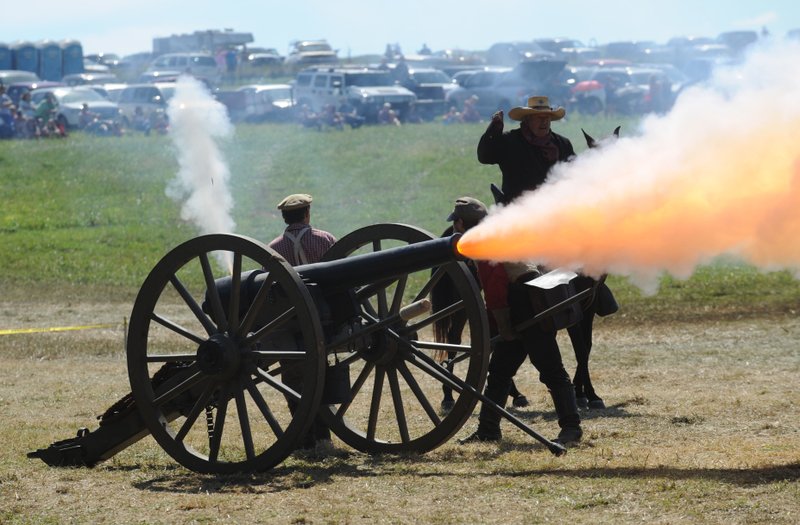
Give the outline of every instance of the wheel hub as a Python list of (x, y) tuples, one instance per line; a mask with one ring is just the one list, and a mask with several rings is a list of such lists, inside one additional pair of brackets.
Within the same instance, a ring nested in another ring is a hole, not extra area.
[(229, 377), (238, 370), (240, 362), (240, 353), (236, 344), (227, 336), (223, 334), (215, 334), (199, 345), (196, 356), (198, 365), (203, 372), (209, 375)]

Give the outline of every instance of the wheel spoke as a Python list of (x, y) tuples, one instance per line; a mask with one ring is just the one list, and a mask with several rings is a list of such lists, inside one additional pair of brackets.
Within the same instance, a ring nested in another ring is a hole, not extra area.
[(396, 370), (393, 367), (386, 370), (392, 396), (395, 414), (402, 442), (406, 443), (410, 441), (410, 438), (401, 394)]
[(440, 266), (434, 272), (426, 283), (418, 293), (414, 300), (415, 301), (419, 300), (430, 295), (432, 289), (442, 278), (446, 274), (446, 270)]
[(255, 458), (255, 450), (252, 436), (252, 432), (248, 416), (247, 408), (241, 386), (237, 385), (235, 388), (235, 399), (242, 437), (246, 455), (249, 460)]
[(220, 393), (219, 400), (219, 404), (216, 417), (214, 421), (214, 427), (210, 437), (209, 450), (209, 461), (217, 463), (219, 454), (227, 411), (228, 403), (230, 399), (230, 387), (227, 383)]
[(353, 384), (351, 389), (351, 393), (348, 400), (346, 402), (342, 403), (336, 413), (337, 418), (341, 419), (347, 411), (353, 401), (365, 382), (374, 367), (373, 363), (366, 362), (364, 366), (356, 380)]
[(259, 368), (257, 368), (256, 373), (260, 380), (266, 383), (288, 397), (298, 401), (301, 399), (301, 395), (284, 383), (275, 379), (267, 372)]
[(190, 354), (158, 354), (148, 355), (145, 360), (149, 363), (163, 362), (167, 363), (169, 362), (173, 363), (180, 362), (194, 362), (196, 359), (196, 353)]
[(262, 283), (251, 304), (247, 311), (243, 320), (236, 333), (237, 338), (240, 338), (249, 332), (259, 313), (263, 304), (267, 297), (271, 288), (274, 283), (274, 279), (272, 275), (268, 275)]
[(150, 314), (150, 319), (172, 331), (198, 344), (200, 344), (206, 340), (178, 324), (155, 313)]
[(199, 321), (203, 326), (209, 336), (218, 333), (217, 327), (209, 317), (205, 313), (190, 293), (181, 282), (176, 275), (170, 276), (170, 282)]
[(464, 306), (463, 301), (458, 301), (417, 322), (412, 325), (410, 325), (403, 330), (406, 333), (410, 333), (421, 329), (432, 324), (438, 320), (449, 316), (459, 311), (463, 310)]
[(368, 439), (374, 440), (375, 436), (379, 411), (380, 407), (385, 370), (383, 367), (379, 366), (376, 369), (376, 373), (373, 388), (368, 422), (367, 435)]
[(190, 411), (187, 415), (186, 419), (176, 435), (174, 439), (178, 442), (182, 442), (199, 416), (202, 411), (208, 406), (208, 402), (213, 394), (216, 385), (209, 385), (199, 397)]
[(418, 383), (411, 372), (407, 367), (404, 361), (400, 361), (397, 365), (398, 370), (414, 394), (416, 398), (434, 425), (438, 425), (442, 422), (436, 411), (428, 400)]
[(262, 339), (267, 335), (292, 319), (296, 311), (295, 307), (293, 306), (275, 318), (267, 324), (255, 332), (244, 339), (244, 344), (249, 345), (254, 344)]
[(398, 281), (395, 289), (391, 307), (389, 312), (395, 313), (399, 311), (402, 304), (403, 297), (408, 279), (408, 275), (406, 274), (401, 277)]
[(153, 405), (160, 406), (166, 404), (193, 387), (207, 380), (209, 377), (193, 365), (185, 372), (179, 376), (167, 382), (158, 389), (162, 392), (153, 400)]
[(245, 378), (245, 386), (262, 414), (274, 433), (276, 437), (280, 438), (284, 432), (280, 424), (272, 412), (267, 403), (248, 374)]
[(238, 252), (234, 254), (232, 267), (231, 284), (228, 312), (230, 332), (233, 333), (238, 329), (239, 317), (239, 311), (241, 292), (242, 255)]
[(206, 297), (210, 302), (213, 313), (220, 331), (223, 332), (228, 329), (228, 322), (223, 309), (207, 253), (202, 253), (198, 255), (202, 269), (206, 285)]

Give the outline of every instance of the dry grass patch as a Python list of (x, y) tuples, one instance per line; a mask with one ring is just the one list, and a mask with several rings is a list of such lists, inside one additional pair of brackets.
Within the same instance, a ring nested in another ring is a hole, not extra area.
[[(0, 523), (21, 523), (448, 523), (793, 523), (800, 498), (800, 435), (797, 424), (800, 320), (793, 317), (632, 326), (606, 318), (598, 323), (593, 361), (593, 380), (609, 408), (584, 413), (585, 440), (563, 457), (557, 459), (507, 422), (503, 426), (505, 437), (502, 443), (459, 446), (454, 440), (425, 455), (373, 456), (349, 449), (339, 441), (334, 455), (295, 454), (270, 472), (226, 477), (198, 475), (176, 465), (149, 437), (93, 469), (56, 469), (25, 457), (26, 452), (72, 435), (81, 426), (94, 426), (94, 417), (129, 389), (120, 328), (0, 337), (0, 403), (6, 420), (0, 431), (7, 452), (0, 459)], [(524, 364), (518, 384), (533, 404), (516, 412), (541, 433), (552, 437), (557, 431), (550, 400), (530, 364)], [(30, 319), (45, 319), (57, 314), (60, 324), (83, 322), (89, 313), (103, 319), (119, 319), (122, 306), (77, 305), (70, 312), (44, 310)], [(568, 368), (575, 367), (566, 341), (562, 341)], [(466, 435), (476, 424), (474, 415), (458, 436)]]

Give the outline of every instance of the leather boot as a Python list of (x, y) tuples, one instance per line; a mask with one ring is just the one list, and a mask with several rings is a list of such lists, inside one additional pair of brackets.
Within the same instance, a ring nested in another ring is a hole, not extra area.
[(554, 441), (562, 444), (566, 444), (580, 441), (583, 433), (580, 424), (580, 418), (578, 412), (574, 387), (570, 384), (564, 384), (550, 390), (558, 418), (558, 422), (561, 430), (558, 436)]
[[(479, 415), (479, 422), (477, 431), (466, 438), (458, 442), (461, 444), (488, 441), (499, 441), (502, 437), (500, 426), (501, 415), (482, 403)], [(505, 381), (498, 382), (494, 381), (490, 378), (484, 391), (485, 395), (500, 407), (504, 407), (508, 396), (509, 382)]]

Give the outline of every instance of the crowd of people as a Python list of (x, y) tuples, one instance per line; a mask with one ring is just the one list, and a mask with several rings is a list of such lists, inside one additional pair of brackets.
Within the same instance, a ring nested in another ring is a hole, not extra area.
[[(58, 118), (59, 106), (57, 98), (51, 93), (47, 92), (38, 104), (33, 103), (30, 91), (23, 91), (16, 105), (6, 91), (5, 86), (0, 83), (0, 139), (36, 139), (54, 137), (66, 137), (69, 131), (65, 119)], [(104, 118), (98, 113), (92, 110), (88, 103), (84, 103), (79, 111), (76, 129), (97, 136), (122, 136), (127, 133), (135, 132), (148, 135), (152, 133), (165, 134), (169, 126), (167, 117), (162, 113), (146, 115), (140, 106), (136, 108), (132, 117), (125, 127), (121, 120)]]
[(20, 97), (19, 103), (15, 104), (6, 92), (5, 86), (0, 83), (0, 139), (18, 138), (63, 137), (67, 134), (66, 126), (56, 118), (58, 103), (54, 96), (48, 93), (39, 104), (34, 105), (31, 100), (30, 92), (24, 92)]

